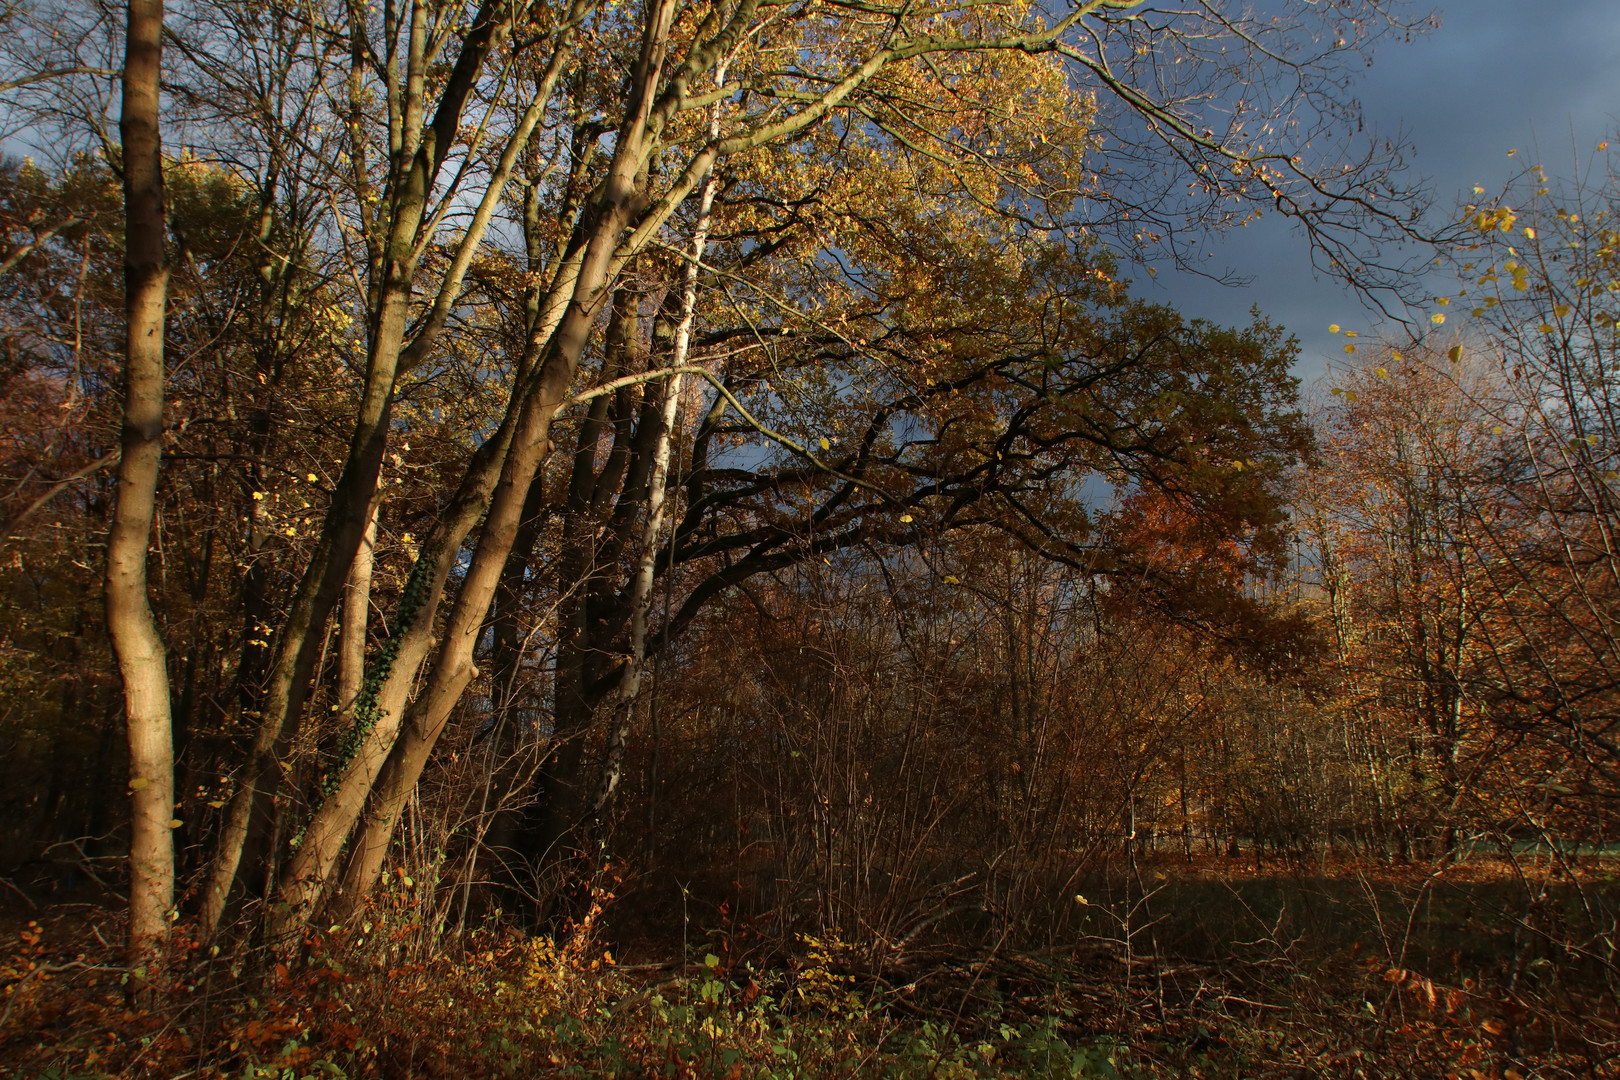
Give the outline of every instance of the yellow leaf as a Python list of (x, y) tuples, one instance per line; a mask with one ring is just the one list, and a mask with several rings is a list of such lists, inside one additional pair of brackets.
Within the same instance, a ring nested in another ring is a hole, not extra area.
[(1460, 344), (1452, 347), (1447, 354), (1449, 359), (1454, 363), (1459, 362), (1462, 357), (1463, 352), (1463, 348)]
[(1343, 347), (1345, 354), (1354, 354), (1356, 350), (1356, 345), (1347, 343)]
[(912, 515), (908, 514), (903, 514), (899, 520), (903, 523), (909, 523), (913, 521)]
[(1446, 317), (1444, 313), (1439, 313), (1437, 312), (1430, 317), (1431, 324), (1440, 325), (1446, 321)]
[(1403, 354), (1397, 350), (1391, 349), (1390, 354), (1391, 358), (1398, 362), (1405, 360)]
[(144, 777), (131, 780), (129, 784), (129, 788), (134, 791), (138, 791), (143, 789), (150, 785), (150, 780)]
[(1389, 373), (1386, 367), (1380, 366), (1375, 369), (1375, 374), (1381, 378), (1389, 378)]
[(1358, 336), (1358, 333), (1354, 331), (1345, 331), (1345, 336), (1348, 338), (1354, 338)]
[(1524, 235), (1528, 238), (1534, 240), (1536, 237), (1536, 230), (1532, 227), (1525, 227), (1523, 230)]
[(183, 820), (176, 818), (170, 820), (168, 824), (171, 829), (175, 829), (180, 828), (183, 824)]
[(318, 478), (316, 474), (312, 473), (308, 473), (306, 477), (308, 482), (317, 482)]
[(1438, 297), (1436, 303), (1440, 306), (1449, 306), (1450, 302), (1450, 299), (1446, 297)]
[(1561, 318), (1565, 317), (1570, 313), (1571, 309), (1568, 305), (1559, 304), (1555, 306), (1555, 316)]
[(1491, 430), (1492, 434), (1496, 435), (1500, 435), (1504, 434), (1504, 430), (1502, 426), (1498, 425), (1494, 425)]
[(1329, 328), (1329, 332), (1337, 334), (1341, 331), (1341, 327), (1337, 324), (1330, 324)]
[(830, 441), (825, 437), (819, 438), (819, 444), (822, 450), (830, 450)]
[(1551, 324), (1543, 323), (1537, 328), (1543, 333), (1552, 334), (1555, 329)]
[(955, 585), (960, 584), (960, 580), (954, 575), (947, 575), (944, 579), (945, 583)]

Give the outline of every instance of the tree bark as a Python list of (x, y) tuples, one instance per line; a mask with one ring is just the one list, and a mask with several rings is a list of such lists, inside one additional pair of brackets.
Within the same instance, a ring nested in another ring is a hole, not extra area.
[(163, 0), (130, 0), (127, 11), (126, 54), (121, 117), (126, 225), (125, 260), (127, 330), (124, 410), (116, 506), (108, 541), (105, 604), (108, 629), (123, 684), (130, 760), (131, 817), (128, 955), (139, 986), (159, 978), (175, 887), (171, 822), (174, 813), (172, 727), (165, 646), (154, 619), (147, 591), (147, 553), (154, 515), (163, 436), (164, 350), (166, 289), (165, 220), (159, 117)]
[[(384, 455), (397, 380), (430, 352), (507, 180), (513, 162), (532, 130), (539, 99), (525, 118), (526, 127), (512, 136), (441, 286), (433, 310), (411, 337), (411, 311), (422, 231), (438, 224), (426, 216), (434, 182), (459, 130), (460, 119), (486, 59), (510, 29), (499, 0), (485, 0), (469, 25), (430, 122), (426, 100), (428, 33), (423, 12), (411, 27), (407, 81), (399, 123), (408, 143), (385, 203), (395, 206), (375, 276), (376, 290), (364, 387), (346, 459), (316, 545), (277, 637), (257, 726), (238, 785), (229, 805), (202, 900), (201, 931), (205, 938), (216, 933), (238, 873), (255, 806), (273, 790), (280, 774), (275, 766), (298, 723), (324, 631), (363, 538)], [(565, 36), (585, 11), (577, 3)], [(566, 35), (552, 66), (567, 53)]]
[(362, 542), (350, 568), (345, 588), (343, 612), (339, 632), (339, 658), (338, 703), (341, 712), (351, 713), (359, 696), (363, 682), (369, 608), (380, 498), (373, 497)]
[[(680, 313), (668, 367), (677, 371), (667, 379), (655, 440), (652, 465), (647, 487), (646, 514), (638, 546), (630, 602), (630, 653), (617, 688), (613, 719), (608, 735), (600, 778), (590, 808), (591, 820), (586, 827), (593, 835), (599, 827), (601, 814), (619, 787), (634, 711), (646, 665), (647, 623), (656, 571), (658, 544), (665, 512), (672, 433), (679, 406), (683, 377), (679, 372), (687, 360), (696, 309), (697, 274), (706, 248), (715, 194), (715, 179), (712, 167), (701, 182), (698, 211), (689, 260), (683, 268)], [(711, 142), (719, 136), (719, 104), (712, 106), (708, 131)], [(723, 61), (716, 69), (715, 82), (724, 85), (726, 65)]]
[(621, 237), (644, 207), (640, 178), (651, 147), (646, 124), (667, 48), (673, 4), (664, 0), (648, 20), (633, 85), (635, 92), (620, 129), (613, 162), (590, 227), (568, 305), (542, 353), (532, 385), (518, 384), (524, 407), (491, 500), (483, 529), (449, 617), (425, 689), (404, 718), (404, 735), (397, 747), (391, 739), (375, 747), (396, 760), (387, 771), (385, 787), (372, 792), (386, 759), (379, 755), (364, 768), (353, 770), (317, 815), (320, 835), (312, 825), (280, 891), (290, 928), (313, 914), (343, 845), (369, 803), (365, 833), (357, 839), (342, 903), (351, 904), (375, 882), (392, 830), (452, 710), (476, 672), (471, 657), (520, 526), (529, 489), (548, 442), (552, 419), (566, 396), (591, 333), (611, 294), (618, 269)]

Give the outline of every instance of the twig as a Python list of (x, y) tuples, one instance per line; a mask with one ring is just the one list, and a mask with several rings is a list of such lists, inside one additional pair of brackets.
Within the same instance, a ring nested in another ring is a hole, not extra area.
[(32, 910), (38, 910), (38, 905), (18, 886), (8, 878), (0, 878), (0, 883), (11, 889), (27, 903)]
[(103, 468), (114, 464), (121, 458), (121, 448), (117, 448), (94, 460), (72, 474), (58, 481), (15, 516), (0, 531), (0, 545), (4, 542), (26, 519), (71, 485)]

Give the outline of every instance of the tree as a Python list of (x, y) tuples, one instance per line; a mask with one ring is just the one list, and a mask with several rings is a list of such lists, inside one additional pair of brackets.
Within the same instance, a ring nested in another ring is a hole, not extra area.
[(1434, 300), (1433, 326), (1446, 323), (1448, 309), (1464, 308), (1465, 332), (1448, 346), (1418, 340), (1337, 373), (1336, 404), (1324, 413), (1333, 458), (1323, 504), (1341, 536), (1323, 565), (1331, 576), (1341, 643), (1357, 643), (1383, 709), (1419, 725), (1413, 778), (1439, 777), (1437, 810), (1448, 821), (1463, 813), (1496, 835), (1546, 832), (1555, 818), (1563, 831), (1606, 835), (1610, 826), (1601, 802), (1615, 781), (1612, 597), (1617, 579), (1609, 539), (1613, 529), (1612, 395), (1605, 374), (1613, 339), (1609, 193), (1580, 185), (1554, 195), (1537, 169), (1525, 181), (1537, 186), (1517, 212), (1503, 199), (1466, 207), (1469, 241), (1456, 255), (1463, 288)]
[(116, 504), (107, 546), (106, 621), (123, 682), (130, 760), (131, 819), (129, 956), (132, 968), (154, 978), (166, 943), (174, 890), (174, 862), (171, 826), (174, 810), (172, 726), (165, 648), (148, 599), (146, 566), (163, 445), (165, 303), (167, 283), (163, 167), (159, 129), (163, 20), (162, 0), (131, 0), (128, 9), (122, 110), (120, 118), (125, 204), (125, 268), (126, 356), (123, 424)]
[[(471, 655), (523, 516), (534, 472), (549, 437), (552, 413), (566, 396), (599, 316), (613, 308), (614, 285), (712, 168), (731, 157), (766, 160), (783, 147), (791, 157), (812, 133), (835, 141), (866, 130), (899, 155), (942, 158), (947, 171), (982, 166), (986, 154), (945, 128), (910, 130), (902, 103), (919, 85), (958, 94), (1002, 53), (1043, 55), (1085, 63), (1159, 129), (1202, 163), (1200, 189), (1209, 196), (1265, 192), (1269, 199), (1285, 194), (1297, 164), (1288, 156), (1189, 131), (1173, 106), (1154, 104), (1128, 92), (1094, 57), (1077, 51), (1068, 35), (1093, 17), (1101, 29), (1128, 37), (1141, 28), (1114, 18), (1112, 5), (1082, 5), (1051, 26), (1028, 25), (1010, 11), (983, 22), (978, 14), (915, 27), (908, 37), (872, 37), (857, 22), (806, 15), (765, 24), (770, 34), (752, 38), (753, 7), (709, 12), (687, 46), (672, 8), (654, 6), (639, 27), (630, 95), (612, 103), (614, 147), (578, 217), (564, 248), (566, 279), (553, 277), (546, 298), (525, 308), (561, 314), (512, 366), (520, 376), (496, 448), (465, 474), (458, 499), (424, 546), (432, 558), (421, 565), (421, 611), (431, 611), (483, 500), (483, 479), (501, 468), (484, 526), (411, 717), (404, 702), (418, 665), (427, 661), (430, 622), (417, 620), (415, 594), (387, 672), (364, 707), (376, 712), (289, 866), (282, 890), (289, 910), (304, 916), (323, 892), (339, 852), (405, 725), (417, 731), (399, 776), (417, 774), (441, 727), (477, 672)], [(743, 94), (718, 137), (677, 152), (675, 161), (651, 167), (682, 128), (682, 114), (714, 100), (693, 90), (699, 78), (723, 61)], [(1011, 218), (1038, 228), (1061, 224), (1040, 166), (1000, 168), (994, 163), (981, 171), (1013, 187)], [(744, 77), (768, 45), (807, 33), (838, 43), (811, 69)], [(560, 688), (562, 727), (575, 731), (592, 706), (566, 683)], [(1216, 19), (1250, 47), (1263, 47), (1252, 26)], [(1334, 197), (1332, 214), (1352, 211), (1360, 195), (1350, 190)], [(407, 784), (395, 784), (377, 821), (385, 825)], [(564, 774), (577, 768), (578, 740), (564, 739)], [(686, 47), (685, 59), (663, 72), (665, 51)], [(1148, 23), (1167, 43), (1191, 41)], [(636, 515), (644, 500), (638, 497), (617, 518)], [(577, 581), (588, 567), (564, 563)], [(984, 197), (966, 183), (963, 198)], [(564, 652), (589, 653), (570, 642)], [(1352, 187), (1367, 179), (1355, 172)]]
[(1472, 686), (1510, 736), (1540, 742), (1561, 761), (1559, 788), (1577, 805), (1600, 799), (1620, 782), (1620, 635), (1615, 620), (1620, 574), (1615, 543), (1620, 516), (1616, 485), (1620, 439), (1613, 371), (1615, 340), (1616, 181), (1612, 177), (1553, 190), (1539, 167), (1521, 179), (1523, 200), (1517, 213), (1504, 199), (1466, 207), (1474, 241), (1461, 256), (1459, 303), (1472, 303), (1481, 363), (1489, 365), (1494, 379), (1481, 390), (1464, 384), (1477, 416), (1494, 441), (1500, 505), (1473, 508), (1479, 522), (1473, 542), (1483, 574), (1482, 586), (1499, 610), (1486, 629), (1490, 662)]
[(1462, 800), (1481, 790), (1481, 767), (1497, 751), (1481, 700), (1473, 691), (1493, 606), (1481, 590), (1480, 529), (1504, 524), (1494, 442), (1472, 404), (1492, 386), (1490, 371), (1453, 365), (1417, 342), (1332, 371), (1333, 391), (1318, 414), (1324, 449), (1321, 480), (1312, 484), (1304, 515), (1315, 532), (1349, 699), (1377, 745), (1401, 748), (1381, 766), (1394, 783), (1382, 792), (1394, 802), (1384, 812), (1399, 818), (1400, 841), (1406, 851), (1415, 837), (1435, 841), (1445, 853), (1456, 851), (1456, 824), (1468, 816)]
[[(1168, 14), (1097, 0), (1051, 16), (1012, 5), (928, 10), (658, 2), (634, 10), (575, 3), (266, 6), (209, 0), (175, 23), (170, 102), (198, 160), (170, 172), (218, 174), (252, 215), (210, 259), (176, 227), (197, 353), (219, 378), (188, 430), (215, 463), (183, 474), (218, 509), (185, 545), (200, 585), (242, 617), (198, 665), (188, 650), (180, 699), (203, 701), (202, 682), (235, 684), (198, 772), (196, 835), (215, 838), (200, 906), (206, 932), (225, 924), (231, 899), (273, 880), (282, 931), (301, 926), (345, 872), (349, 904), (376, 874), (402, 805), (450, 722), (533, 674), (523, 610), (556, 604), (556, 674), (554, 704), (553, 826), (578, 823), (563, 793), (616, 773), (597, 715), (615, 691), (622, 732), (639, 651), (662, 651), (714, 599), (766, 573), (865, 546), (890, 550), (956, 531), (999, 530), (1051, 558), (1123, 577), (1131, 554), (1084, 497), (1088, 483), (1152, 490), (1235, 559), (1275, 557), (1277, 475), (1302, 446), (1280, 335), (1264, 325), (1223, 332), (1126, 299), (1104, 237), (1133, 257), (1157, 245), (1186, 261), (1197, 233), (1273, 205), (1303, 218), (1321, 250), (1370, 285), (1380, 272), (1348, 258), (1356, 228), (1394, 238), (1413, 234), (1403, 203), (1386, 199), (1396, 162), (1378, 155), (1319, 169), (1270, 136), (1394, 24), (1378, 3), (1318, 28), (1313, 4), (1271, 22), (1220, 9)], [(355, 679), (363, 628), (351, 619), (330, 672), (327, 627), (347, 589), (350, 615), (365, 610), (363, 540), (373, 520), (380, 539), (370, 593), (382, 615), (364, 678)], [(653, 586), (682, 599), (661, 627), (645, 613)], [(233, 477), (219, 471), (242, 414), (247, 428)], [(1284, 74), (1291, 89), (1271, 100), (1251, 91)]]

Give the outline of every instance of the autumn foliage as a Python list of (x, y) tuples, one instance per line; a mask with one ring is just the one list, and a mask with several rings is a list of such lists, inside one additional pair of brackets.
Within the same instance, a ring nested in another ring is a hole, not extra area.
[[(1614, 839), (1620, 720), (1614, 372), (1617, 186), (1472, 203), (1451, 231), (1420, 228), (1391, 148), (1357, 156), (1337, 136), (1346, 75), (1381, 38), (1418, 30), (1383, 2), (1153, 12), (1121, 0), (1042, 6), (494, 1), (144, 4), (128, 13), (156, 51), (126, 61), (100, 7), (7, 10), (0, 101), (38, 154), (0, 168), (0, 933), (0, 1061), (39, 1076), (1449, 1076), (1611, 1075), (1617, 1055)], [(1276, 209), (1297, 219), (1325, 268), (1412, 299), (1424, 283), (1353, 252), (1440, 238), (1463, 280), (1412, 340), (1351, 344), (1320, 387), (1300, 388), (1295, 340), (1257, 310), (1231, 327), (1186, 317), (1130, 280), (1192, 259), (1199, 237)], [(127, 160), (105, 106), (105, 72), (140, 66), (166, 149)]]

